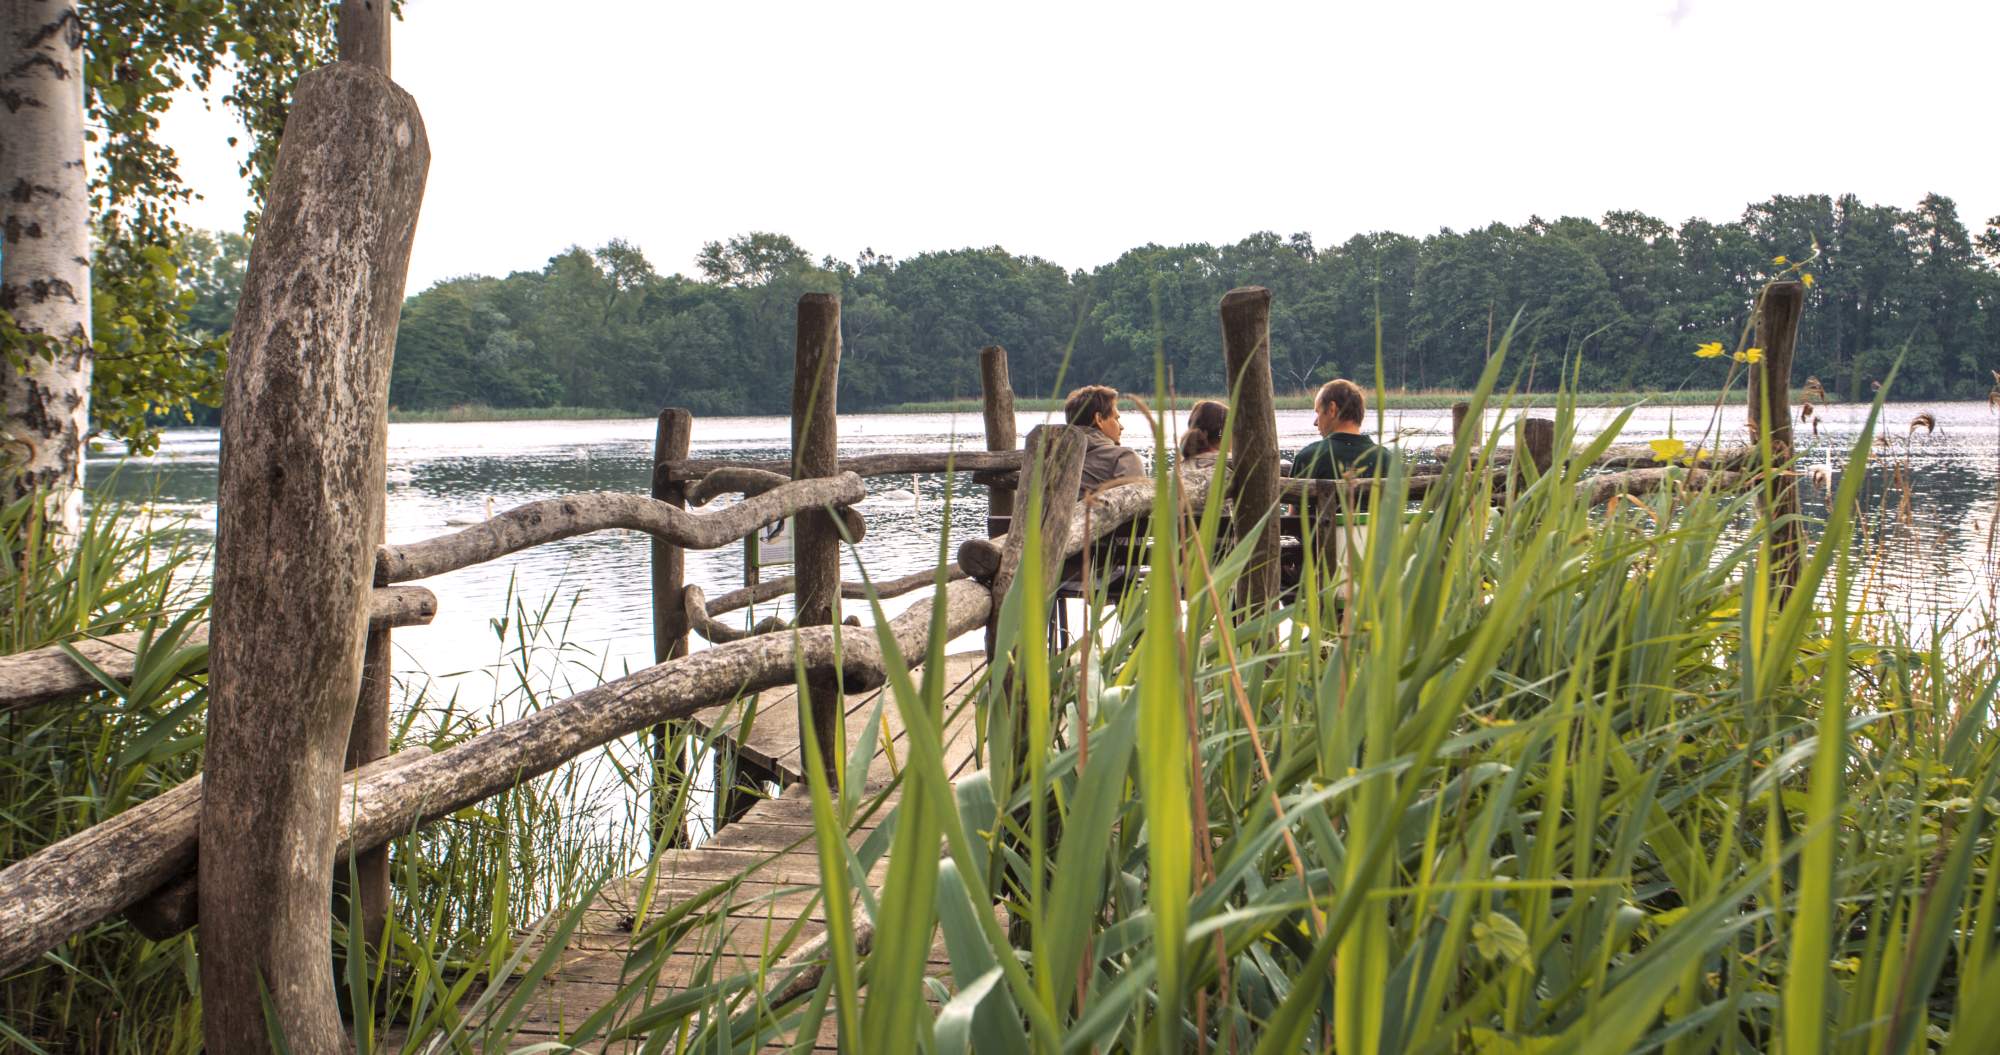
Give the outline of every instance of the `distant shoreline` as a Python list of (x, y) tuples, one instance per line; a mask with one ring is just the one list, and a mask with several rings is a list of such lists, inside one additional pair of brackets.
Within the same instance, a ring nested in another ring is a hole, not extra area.
[[(455, 423), (563, 420), (648, 420), (652, 415), (611, 408), (575, 407), (493, 407), (476, 403), (439, 409), (406, 411), (390, 408), (390, 423)], [(1656, 406), (1711, 406), (1721, 399), (1731, 402), (1740, 401), (1744, 394), (1740, 387), (1725, 395), (1718, 390), (1683, 390), (1668, 392), (1577, 392), (1574, 397), (1579, 407), (1619, 407), (1641, 403)], [(1470, 393), (1451, 391), (1405, 392), (1391, 391), (1385, 399), (1390, 409), (1441, 410), (1466, 399)], [(888, 414), (980, 413), (983, 405), (977, 398), (895, 404), (854, 412)], [(1048, 397), (1016, 397), (1016, 411), (1047, 412), (1061, 409), (1062, 400)], [(1280, 394), (1275, 401), (1279, 410), (1311, 410), (1311, 393)], [(1199, 400), (1223, 398), (1211, 395), (1178, 395), (1173, 401), (1174, 409), (1184, 410)], [(1545, 406), (1554, 393), (1541, 393), (1529, 398)], [(1504, 401), (1504, 393), (1495, 393), (1491, 401), (1494, 406)], [(1794, 403), (1802, 401), (1804, 395), (1794, 392)]]

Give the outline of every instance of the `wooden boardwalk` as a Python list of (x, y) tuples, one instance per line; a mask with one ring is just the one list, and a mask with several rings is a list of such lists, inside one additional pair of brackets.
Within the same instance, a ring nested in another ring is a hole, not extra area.
[[(755, 719), (737, 748), (789, 783), (783, 795), (762, 801), (697, 848), (664, 851), (654, 875), (634, 875), (608, 884), (571, 937), (554, 968), (540, 981), (511, 1034), (488, 1045), (501, 1051), (557, 1040), (600, 1009), (638, 976), (630, 963), (643, 961), (658, 986), (650, 995), (619, 1010), (615, 1021), (625, 1022), (694, 983), (757, 972), (766, 951), (789, 932), (793, 951), (825, 933), (824, 905), (818, 898), (821, 872), (802, 775), (795, 690), (771, 691), (755, 702)], [(882, 708), (875, 753), (861, 801), (881, 800), (872, 812), (864, 806), (849, 834), (850, 846), (860, 847), (893, 809), (900, 787), (882, 796), (907, 759), (907, 737), (891, 699)], [(947, 657), (946, 766), (955, 779), (978, 766), (974, 709), (966, 698), (986, 670), (982, 655)], [(672, 907), (734, 879), (727, 902), (715, 902), (711, 920), (679, 938), (669, 955), (633, 957), (635, 937)], [(879, 690), (849, 696), (846, 729), (850, 745), (857, 743), (883, 695)], [(751, 708), (749, 702), (705, 713), (700, 724), (733, 731)], [(833, 1050), (835, 1034), (830, 1006), (813, 1050)], [(619, 1052), (640, 1049), (637, 1040), (587, 1043), (582, 1050)], [(885, 880), (887, 854), (876, 860), (868, 876), (871, 887)], [(933, 968), (946, 970), (942, 942), (933, 949)], [(493, 1004), (505, 1005), (519, 993), (505, 991)]]

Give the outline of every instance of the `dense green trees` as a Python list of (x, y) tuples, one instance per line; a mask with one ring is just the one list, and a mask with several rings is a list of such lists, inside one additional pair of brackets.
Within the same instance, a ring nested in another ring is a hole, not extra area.
[(1739, 222), (1671, 224), (1634, 211), (1436, 233), (1420, 240), (1395, 233), (1364, 234), (1322, 249), (1306, 234), (1257, 233), (1233, 245), (1141, 246), (1088, 273), (993, 248), (927, 253), (899, 261), (867, 251), (854, 263), (817, 259), (786, 236), (757, 232), (705, 246), (695, 276), (661, 275), (628, 243), (565, 252), (538, 272), (447, 280), (409, 299), (402, 325), (391, 399), (405, 410), (475, 403), (515, 407), (576, 405), (647, 411), (672, 403), (707, 412), (783, 412), (788, 396), (793, 303), (803, 291), (840, 291), (845, 309), (844, 408), (976, 396), (976, 348), (1004, 343), (1022, 394), (1049, 394), (1085, 380), (1150, 389), (1154, 351), (1161, 351), (1182, 391), (1222, 390), (1216, 303), (1229, 287), (1256, 283), (1273, 288), (1273, 369), (1281, 390), (1302, 390), (1336, 374), (1372, 378), (1378, 317), (1388, 382), (1414, 389), (1472, 385), (1492, 343), (1517, 314), (1545, 390), (1564, 355), (1580, 355), (1583, 384), (1596, 389), (1662, 389), (1715, 382), (1688, 353), (1709, 339), (1735, 345), (1754, 292), (1781, 256), (1802, 260), (1820, 246), (1796, 368), (1851, 396), (1863, 395), (1907, 344), (1902, 393), (1913, 396), (1979, 398), (2000, 361), (2000, 217), (1975, 236), (1947, 198), (1931, 195), (1910, 210), (1827, 196), (1779, 197), (1749, 207)]

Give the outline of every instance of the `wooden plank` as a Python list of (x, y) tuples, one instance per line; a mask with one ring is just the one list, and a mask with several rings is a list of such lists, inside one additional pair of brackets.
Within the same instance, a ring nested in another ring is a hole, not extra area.
[[(507, 1043), (514, 1046), (555, 1041), (642, 978), (658, 988), (616, 1014), (622, 1021), (700, 978), (715, 979), (764, 971), (824, 933), (827, 925), (810, 803), (804, 792), (796, 689), (786, 688), (700, 714), (695, 720), (705, 735), (722, 736), (745, 757), (777, 773), (789, 786), (781, 795), (760, 801), (698, 848), (665, 850), (651, 875), (634, 873), (606, 885), (527, 1004)], [(895, 707), (883, 707), (868, 783), (856, 790), (861, 803), (846, 839), (858, 849), (887, 818), (901, 795), (891, 770), (909, 760), (908, 737)], [(946, 657), (946, 761), (955, 776), (978, 767), (976, 714), (967, 697), (985, 669), (982, 653)], [(694, 897), (713, 895), (675, 948), (641, 964), (633, 975), (632, 948), (647, 924)], [(850, 752), (883, 697), (879, 690), (849, 694), (843, 701)], [(822, 1022), (812, 1050), (835, 1050), (835, 1019), (830, 1013)], [(940, 935), (930, 956), (930, 972), (943, 977), (950, 971)], [(635, 1051), (636, 1040), (583, 1044), (581, 1051)], [(877, 890), (887, 877), (886, 856), (873, 864), (866, 879)], [(753, 701), (757, 709), (750, 731), (738, 741), (734, 731)], [(765, 1050), (784, 1050), (793, 1038), (788, 1030), (767, 1042)], [(529, 942), (529, 957), (540, 954), (536, 942)]]
[[(728, 739), (740, 755), (775, 773), (785, 785), (800, 784), (804, 779), (796, 687), (784, 687), (702, 712), (693, 719), (702, 736), (715, 735)], [(977, 652), (946, 657), (946, 731), (947, 769), (955, 775), (970, 771), (975, 732), (971, 707), (958, 708), (983, 671), (984, 657)], [(908, 758), (900, 715), (892, 702), (882, 708), (892, 752), (881, 754), (882, 730), (877, 730), (878, 754), (870, 769), (870, 782), (885, 782), (891, 779), (890, 754), (899, 768)], [(881, 689), (847, 695), (844, 724), (849, 754), (859, 742), (865, 722), (881, 698)], [(751, 724), (748, 733), (738, 737), (737, 731), (748, 715)]]

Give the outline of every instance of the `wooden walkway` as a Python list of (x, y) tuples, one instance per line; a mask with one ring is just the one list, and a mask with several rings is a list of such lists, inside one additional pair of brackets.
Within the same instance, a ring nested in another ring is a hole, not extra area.
[[(659, 986), (650, 996), (620, 1010), (617, 1021), (628, 1021), (691, 983), (758, 972), (761, 956), (787, 932), (795, 935), (788, 948), (795, 951), (825, 932), (824, 905), (818, 900), (821, 873), (801, 767), (795, 690), (773, 690), (755, 702), (755, 719), (737, 748), (790, 784), (781, 796), (761, 801), (698, 848), (666, 851), (660, 857), (643, 920), (639, 919), (649, 877), (640, 873), (609, 884), (572, 935), (556, 966), (540, 981), (512, 1035), (499, 1041), (501, 1051), (557, 1040), (601, 1008), (634, 979), (634, 937), (667, 910), (726, 881), (736, 880), (725, 914), (718, 901), (711, 921), (683, 936), (662, 960), (640, 954)], [(966, 698), (985, 671), (983, 656), (976, 654), (947, 657), (946, 768), (956, 779), (978, 766), (974, 709)], [(876, 749), (862, 803), (880, 798), (908, 757), (906, 736), (891, 699), (882, 708)], [(846, 729), (850, 745), (857, 743), (883, 694), (876, 691), (849, 696)], [(859, 848), (890, 812), (901, 789), (897, 788), (870, 813), (864, 808), (848, 838)], [(703, 714), (700, 725), (734, 730), (750, 709), (749, 702)], [(835, 1040), (833, 1011), (829, 1007), (813, 1050), (833, 1050)], [(587, 1043), (582, 1050), (619, 1052), (640, 1049), (637, 1041)], [(869, 872), (870, 886), (879, 885), (887, 875), (886, 852)], [(941, 941), (932, 952), (934, 970), (947, 969)], [(518, 994), (508, 992), (492, 1003), (505, 1004)]]

